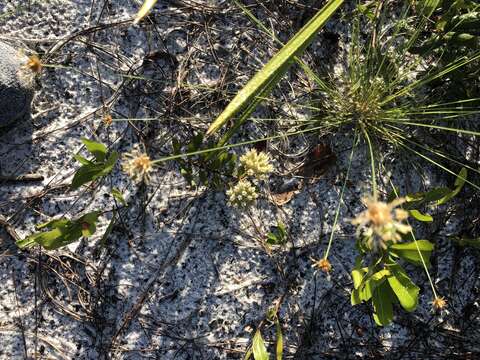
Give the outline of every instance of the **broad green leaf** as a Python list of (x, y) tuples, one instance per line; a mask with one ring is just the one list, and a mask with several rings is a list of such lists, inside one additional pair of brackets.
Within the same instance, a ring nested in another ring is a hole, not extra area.
[[(277, 84), (293, 63), (293, 59), (304, 51), (310, 44), (318, 32), (343, 2), (345, 0), (330, 0), (281, 50), (241, 89), (225, 109), (211, 125), (206, 134), (212, 134), (217, 131), (231, 119), (244, 110), (246, 111), (242, 114), (242, 119), (246, 119), (256, 108), (250, 105), (253, 101), (259, 101), (258, 96), (265, 97), (270, 89)], [(239, 127), (237, 123), (234, 127)]]
[(71, 187), (74, 190), (87, 183), (95, 180), (98, 178), (109, 174), (113, 169), (119, 156), (117, 152), (113, 151), (105, 162), (100, 162), (92, 163), (88, 165), (84, 165), (77, 170), (72, 180)]
[(103, 168), (99, 173), (97, 177), (108, 175), (113, 169), (119, 157), (119, 156), (118, 152), (114, 151), (110, 154), (110, 155), (105, 163)]
[(409, 194), (405, 197), (407, 202), (407, 203), (418, 202), (432, 202), (440, 200), (442, 198), (451, 192), (451, 189), (445, 187), (443, 188), (436, 188), (429, 191), (425, 193), (421, 193)]
[(99, 213), (100, 212), (91, 212), (81, 217), (78, 221), (80, 223), (82, 231), (82, 236), (86, 237), (90, 237), (91, 236), (95, 233), (96, 229), (96, 223), (98, 219)]
[(375, 288), (372, 297), (372, 302), (374, 310), (374, 319), (378, 326), (383, 326), (388, 325), (393, 319), (393, 308), (391, 294), (391, 290), (388, 282), (384, 282)]
[(409, 210), (409, 214), (414, 218), (419, 221), (426, 222), (431, 222), (433, 221), (433, 217), (427, 214), (423, 214), (419, 211), (414, 209), (413, 210)]
[(82, 156), (78, 154), (75, 154), (73, 157), (79, 162), (83, 165), (92, 165), (93, 163)]
[(422, 265), (422, 261), (420, 256), (420, 252), (428, 268), (430, 265), (430, 259), (431, 253), (434, 248), (433, 244), (427, 240), (419, 240), (408, 243), (392, 244), (389, 249), (391, 253), (408, 261), (416, 265)]
[(67, 226), (70, 221), (69, 220), (65, 218), (60, 218), (62, 219), (54, 219), (44, 223), (36, 225), (36, 229), (48, 228), (63, 227)]
[(359, 269), (355, 269), (357, 268), (353, 269), (351, 273), (354, 286), (355, 289), (358, 289), (362, 282), (364, 276), (367, 272), (366, 270), (361, 268)]
[(390, 274), (390, 270), (382, 270), (370, 276), (367, 275), (363, 278), (361, 283), (358, 288), (353, 290), (351, 296), (351, 301), (352, 305), (355, 305), (370, 300), (376, 288), (382, 284)]
[(416, 307), (418, 303), (418, 298), (419, 288), (415, 285), (404, 271), (399, 265), (391, 265), (390, 268), (392, 275), (387, 278), (390, 286), (393, 291), (397, 297), (402, 307), (407, 311), (413, 311)]
[(264, 341), (261, 334), (259, 330), (257, 330), (254, 336), (253, 341), (252, 347), (253, 355), (255, 360), (269, 360), (269, 355), (266, 348)]
[(84, 144), (89, 152), (94, 156), (96, 160), (101, 162), (104, 161), (107, 151), (107, 149), (105, 145), (86, 138), (81, 139)]
[(134, 20), (134, 24), (138, 24), (151, 10), (154, 6), (156, 4), (157, 0), (145, 0), (142, 6), (138, 12)]
[(72, 190), (78, 189), (81, 186), (85, 184), (94, 180), (98, 177), (98, 175), (104, 168), (103, 164), (98, 165), (94, 164), (95, 165), (85, 165), (79, 168), (76, 172), (72, 180), (71, 186)]
[(47, 222), (38, 226), (37, 229), (49, 228), (49, 231), (40, 232), (33, 234), (26, 238), (17, 242), (17, 245), (21, 248), (34, 245), (36, 243), (48, 250), (54, 250), (69, 244), (78, 240), (83, 236), (87, 237), (92, 236), (96, 229), (96, 222), (100, 213), (100, 212), (95, 211), (86, 214), (76, 220), (72, 221), (64, 218)]

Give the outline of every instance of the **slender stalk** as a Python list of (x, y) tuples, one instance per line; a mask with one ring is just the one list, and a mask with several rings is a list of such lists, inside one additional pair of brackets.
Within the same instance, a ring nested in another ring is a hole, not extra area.
[(323, 257), (324, 259), (328, 258), (332, 243), (333, 243), (333, 239), (340, 212), (341, 205), (343, 201), (343, 198), (346, 186), (349, 176), (353, 157), (358, 141), (358, 134), (359, 133), (355, 132), (355, 136), (354, 138), (352, 150), (349, 157), (349, 161), (346, 174), (345, 179), (343, 183), (338, 204), (336, 210), (335, 216), (326, 251)]

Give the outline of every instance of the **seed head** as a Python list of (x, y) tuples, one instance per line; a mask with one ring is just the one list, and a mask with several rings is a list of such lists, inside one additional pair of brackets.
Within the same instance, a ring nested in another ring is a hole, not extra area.
[(367, 238), (367, 245), (372, 251), (377, 251), (381, 248), (386, 250), (388, 241), (395, 243), (401, 240), (401, 234), (406, 234), (412, 230), (411, 226), (401, 222), (408, 218), (408, 212), (402, 209), (394, 209), (398, 206), (405, 202), (405, 199), (399, 198), (389, 203), (378, 201), (372, 198), (364, 198), (363, 201), (367, 208), (366, 210), (359, 214), (356, 218), (352, 220), (352, 224), (357, 226), (357, 235), (361, 233)]
[(242, 208), (246, 208), (254, 203), (258, 196), (255, 186), (251, 182), (247, 180), (240, 180), (236, 185), (227, 190), (226, 194), (229, 196), (229, 204), (236, 207)]
[(444, 297), (440, 297), (436, 296), (432, 302), (432, 306), (435, 311), (440, 311), (444, 309), (447, 305), (447, 302)]
[(127, 173), (133, 180), (138, 182), (141, 181), (149, 182), (150, 178), (150, 173), (153, 168), (153, 163), (148, 155), (139, 151), (135, 149), (131, 152), (123, 155), (123, 161), (122, 165), (123, 171)]
[(25, 65), (26, 68), (30, 70), (34, 73), (36, 74), (40, 74), (43, 68), (43, 65), (37, 55), (33, 55), (29, 56), (27, 61)]
[(316, 260), (312, 258), (313, 259), (311, 259), (313, 263), (312, 266), (316, 269), (323, 271), (324, 273), (328, 273), (331, 271), (332, 267), (331, 263), (327, 260), (329, 259), (324, 258), (317, 260)]
[(253, 176), (259, 179), (265, 179), (267, 174), (273, 171), (273, 167), (270, 163), (269, 155), (264, 152), (259, 152), (258, 153), (256, 149), (252, 149), (240, 157), (240, 162), (248, 175)]
[(110, 126), (111, 125), (113, 121), (112, 117), (110, 113), (106, 113), (103, 117), (102, 119), (103, 123), (107, 126)]

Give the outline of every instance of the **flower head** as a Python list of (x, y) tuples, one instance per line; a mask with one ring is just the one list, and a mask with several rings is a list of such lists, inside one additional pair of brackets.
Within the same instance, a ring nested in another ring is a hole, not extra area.
[(437, 311), (441, 311), (442, 310), (447, 306), (447, 302), (444, 297), (440, 297), (436, 296), (432, 302), (432, 304), (433, 310)]
[(266, 178), (267, 174), (273, 171), (273, 167), (270, 163), (269, 155), (264, 152), (259, 152), (258, 153), (256, 149), (252, 149), (240, 157), (240, 162), (245, 170), (247, 175), (262, 179)]
[(33, 55), (29, 56), (24, 66), (31, 71), (36, 74), (40, 74), (43, 68), (43, 64), (42, 63), (37, 55)]
[(316, 260), (312, 258), (313, 259), (311, 259), (313, 263), (312, 266), (316, 269), (318, 269), (326, 273), (328, 273), (331, 271), (332, 267), (331, 263), (327, 260), (329, 259), (324, 258), (317, 260)]
[(244, 208), (248, 207), (254, 203), (258, 196), (255, 186), (253, 186), (251, 182), (247, 180), (240, 180), (237, 184), (229, 189), (226, 193), (229, 197), (229, 204), (237, 207)]
[(105, 113), (102, 119), (102, 120), (105, 125), (105, 126), (109, 126), (111, 125), (113, 121), (112, 117), (110, 113)]
[(135, 181), (142, 181), (148, 182), (150, 179), (150, 173), (153, 168), (153, 163), (148, 155), (139, 151), (136, 149), (130, 152), (123, 155), (123, 160), (122, 167), (125, 172)]
[(406, 234), (412, 230), (411, 226), (403, 223), (402, 222), (408, 218), (408, 212), (402, 209), (394, 209), (406, 201), (402, 198), (396, 199), (389, 203), (378, 201), (372, 198), (364, 198), (363, 201), (367, 208), (366, 210), (359, 214), (356, 218), (352, 220), (352, 224), (358, 226), (357, 233), (361, 233), (367, 238), (367, 245), (371, 250), (376, 251), (380, 248), (387, 249), (387, 241), (398, 242), (401, 238), (401, 234)]

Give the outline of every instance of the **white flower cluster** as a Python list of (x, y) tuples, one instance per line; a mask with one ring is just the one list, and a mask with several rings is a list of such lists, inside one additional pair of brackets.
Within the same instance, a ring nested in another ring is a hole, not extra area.
[(273, 167), (270, 163), (269, 155), (264, 152), (259, 152), (258, 153), (256, 149), (252, 149), (240, 157), (240, 161), (247, 175), (261, 179), (265, 179), (268, 173), (273, 172)]
[(408, 218), (408, 212), (402, 209), (394, 209), (406, 201), (402, 198), (396, 199), (389, 203), (382, 202), (371, 198), (364, 198), (363, 201), (367, 208), (366, 210), (359, 214), (356, 218), (352, 220), (352, 224), (358, 226), (357, 230), (357, 234), (363, 234), (366, 238), (366, 245), (373, 251), (378, 251), (380, 248), (385, 250), (388, 246), (387, 242), (397, 243), (401, 238), (401, 234), (406, 234), (412, 230), (411, 226), (403, 223), (402, 222)]
[(250, 181), (246, 180), (240, 180), (237, 184), (229, 189), (226, 193), (229, 198), (229, 204), (236, 207), (245, 208), (253, 204), (258, 196), (256, 188)]

